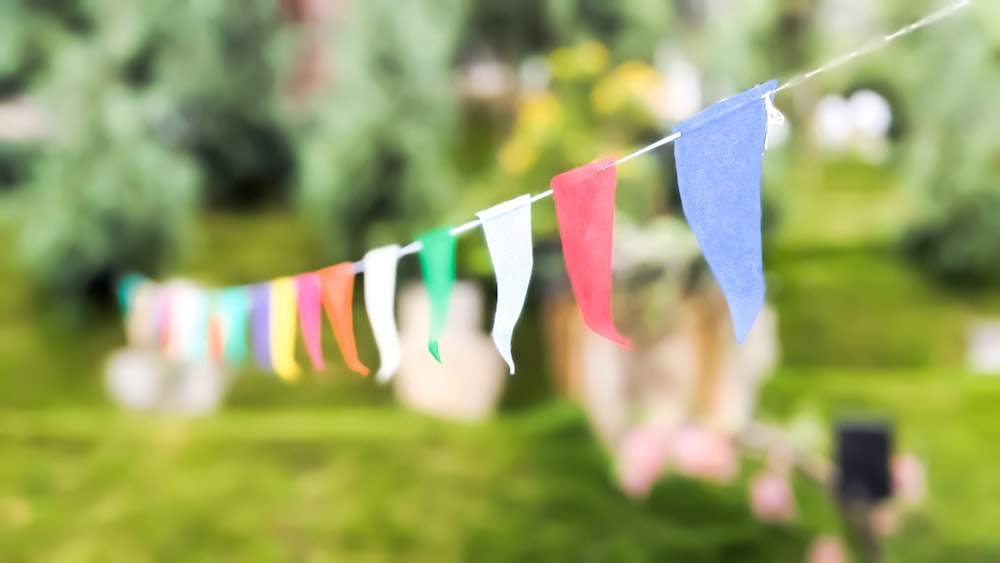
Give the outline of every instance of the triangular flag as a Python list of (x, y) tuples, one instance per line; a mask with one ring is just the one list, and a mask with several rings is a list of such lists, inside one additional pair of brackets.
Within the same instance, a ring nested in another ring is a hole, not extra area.
[(207, 300), (200, 289), (187, 283), (174, 283), (167, 286), (169, 305), (169, 319), (167, 344), (166, 349), (168, 357), (178, 362), (193, 363), (204, 359), (207, 355), (207, 339), (208, 305)]
[(423, 278), (431, 304), (431, 316), (428, 349), (434, 358), (440, 363), (439, 341), (446, 325), (448, 309), (451, 294), (455, 281), (455, 265), (456, 239), (450, 232), (452, 228), (447, 227), (428, 232), (416, 238), (421, 243), (420, 256)]
[(180, 362), (184, 360), (184, 326), (185, 320), (183, 291), (172, 284), (165, 286), (165, 294), (167, 313), (166, 317), (167, 321), (165, 343), (165, 355), (173, 361)]
[(156, 342), (156, 312), (158, 286), (152, 283), (140, 281), (129, 290), (128, 302), (125, 308), (125, 320), (126, 338), (129, 345), (134, 347), (151, 345)]
[(367, 367), (362, 364), (357, 354), (353, 325), (353, 290), (355, 275), (353, 263), (347, 262), (323, 269), (318, 272), (321, 280), (323, 304), (346, 363), (349, 368), (363, 375), (367, 375), (369, 371)]
[(146, 281), (142, 275), (133, 273), (125, 276), (121, 279), (118, 285), (118, 294), (119, 302), (123, 315), (127, 315), (129, 311), (135, 291)]
[(511, 350), (511, 342), (515, 326), (522, 312), (530, 282), (533, 266), (533, 256), (531, 222), (531, 195), (524, 195), (476, 214), (481, 221), (497, 282), (497, 305), (492, 332), (492, 337), (498, 350), (508, 365), (511, 375), (516, 371)]
[(777, 81), (770, 81), (712, 106), (675, 128), (682, 135), (675, 142), (676, 167), (684, 213), (708, 263), (723, 291), (729, 305), (737, 342), (742, 343), (751, 329), (764, 302), (765, 286), (762, 264), (761, 216), (761, 195), (762, 158), (767, 130), (768, 115), (763, 96), (772, 94), (777, 85)]
[(614, 159), (608, 158), (561, 174), (551, 180), (567, 273), (585, 322), (595, 332), (626, 347), (630, 346), (630, 342), (618, 333), (611, 316), (612, 265), (616, 178)]
[(321, 344), (321, 295), (319, 274), (312, 272), (299, 275), (295, 278), (298, 292), (298, 310), (302, 332), (312, 364), (317, 371), (323, 371), (324, 365)]
[(231, 365), (239, 365), (243, 363), (247, 355), (247, 339), (246, 335), (247, 323), (251, 310), (251, 290), (245, 287), (233, 287), (221, 290), (216, 301), (217, 313), (221, 323), (223, 343), (223, 355), (226, 362)]
[(221, 316), (217, 314), (212, 314), (209, 316), (208, 329), (208, 354), (210, 359), (214, 362), (222, 362), (224, 359), (224, 333), (223, 322)]
[(208, 340), (209, 302), (207, 296), (203, 291), (192, 286), (186, 292), (186, 304), (188, 317), (187, 324), (187, 336), (184, 351), (184, 358), (192, 363), (202, 361), (208, 358)]
[(252, 308), (252, 334), (254, 357), (257, 364), (261, 370), (269, 372), (273, 371), (270, 341), (271, 336), (270, 325), (271, 308), (270, 303), (271, 296), (270, 283), (265, 282), (251, 286)]
[(364, 298), (367, 312), (371, 326), (380, 354), (380, 367), (377, 373), (378, 382), (387, 382), (398, 368), (401, 357), (401, 351), (394, 310), (397, 267), (400, 249), (397, 244), (370, 250), (364, 257)]
[(160, 287), (156, 294), (155, 305), (155, 310), (158, 335), (160, 346), (163, 353), (169, 357), (173, 345), (171, 341), (172, 333), (172, 316), (171, 312), (172, 302), (171, 288), (165, 285)]
[(274, 280), (271, 284), (270, 319), (271, 343), (271, 358), (274, 369), (279, 376), (287, 381), (297, 379), (300, 370), (295, 360), (295, 351), (297, 311), (296, 284), (292, 277), (283, 277)]

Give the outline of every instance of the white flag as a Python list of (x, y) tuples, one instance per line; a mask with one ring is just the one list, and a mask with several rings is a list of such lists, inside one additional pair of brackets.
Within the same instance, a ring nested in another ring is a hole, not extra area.
[(377, 373), (377, 380), (384, 383), (391, 379), (399, 365), (401, 357), (400, 342), (395, 317), (395, 297), (397, 266), (400, 250), (397, 244), (370, 250), (364, 257), (364, 296), (367, 313), (380, 354), (380, 367)]
[(497, 280), (497, 305), (492, 334), (496, 347), (509, 366), (511, 375), (515, 372), (511, 349), (511, 341), (514, 329), (523, 309), (533, 269), (533, 255), (531, 225), (531, 195), (524, 195), (477, 213), (481, 221)]

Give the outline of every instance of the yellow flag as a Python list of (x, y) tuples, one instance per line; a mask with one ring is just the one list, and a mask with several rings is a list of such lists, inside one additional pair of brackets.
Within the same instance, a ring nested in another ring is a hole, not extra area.
[(279, 376), (286, 380), (294, 380), (298, 378), (300, 370), (295, 361), (295, 346), (297, 319), (297, 296), (296, 285), (293, 278), (283, 277), (273, 281), (271, 285), (270, 314), (270, 326), (272, 365)]

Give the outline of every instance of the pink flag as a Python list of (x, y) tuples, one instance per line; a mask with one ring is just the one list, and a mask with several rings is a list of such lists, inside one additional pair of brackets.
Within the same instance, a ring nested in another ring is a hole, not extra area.
[(310, 272), (295, 277), (298, 294), (298, 309), (301, 328), (312, 363), (316, 370), (321, 372), (324, 368), (324, 364), (321, 346), (321, 300), (320, 277), (318, 273)]

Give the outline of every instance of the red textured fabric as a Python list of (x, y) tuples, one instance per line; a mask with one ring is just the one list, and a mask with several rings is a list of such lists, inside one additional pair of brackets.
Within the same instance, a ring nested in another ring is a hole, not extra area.
[(611, 316), (612, 258), (616, 179), (616, 171), (613, 158), (607, 158), (556, 176), (551, 181), (567, 273), (585, 322), (595, 332), (627, 348), (631, 343), (618, 333)]

